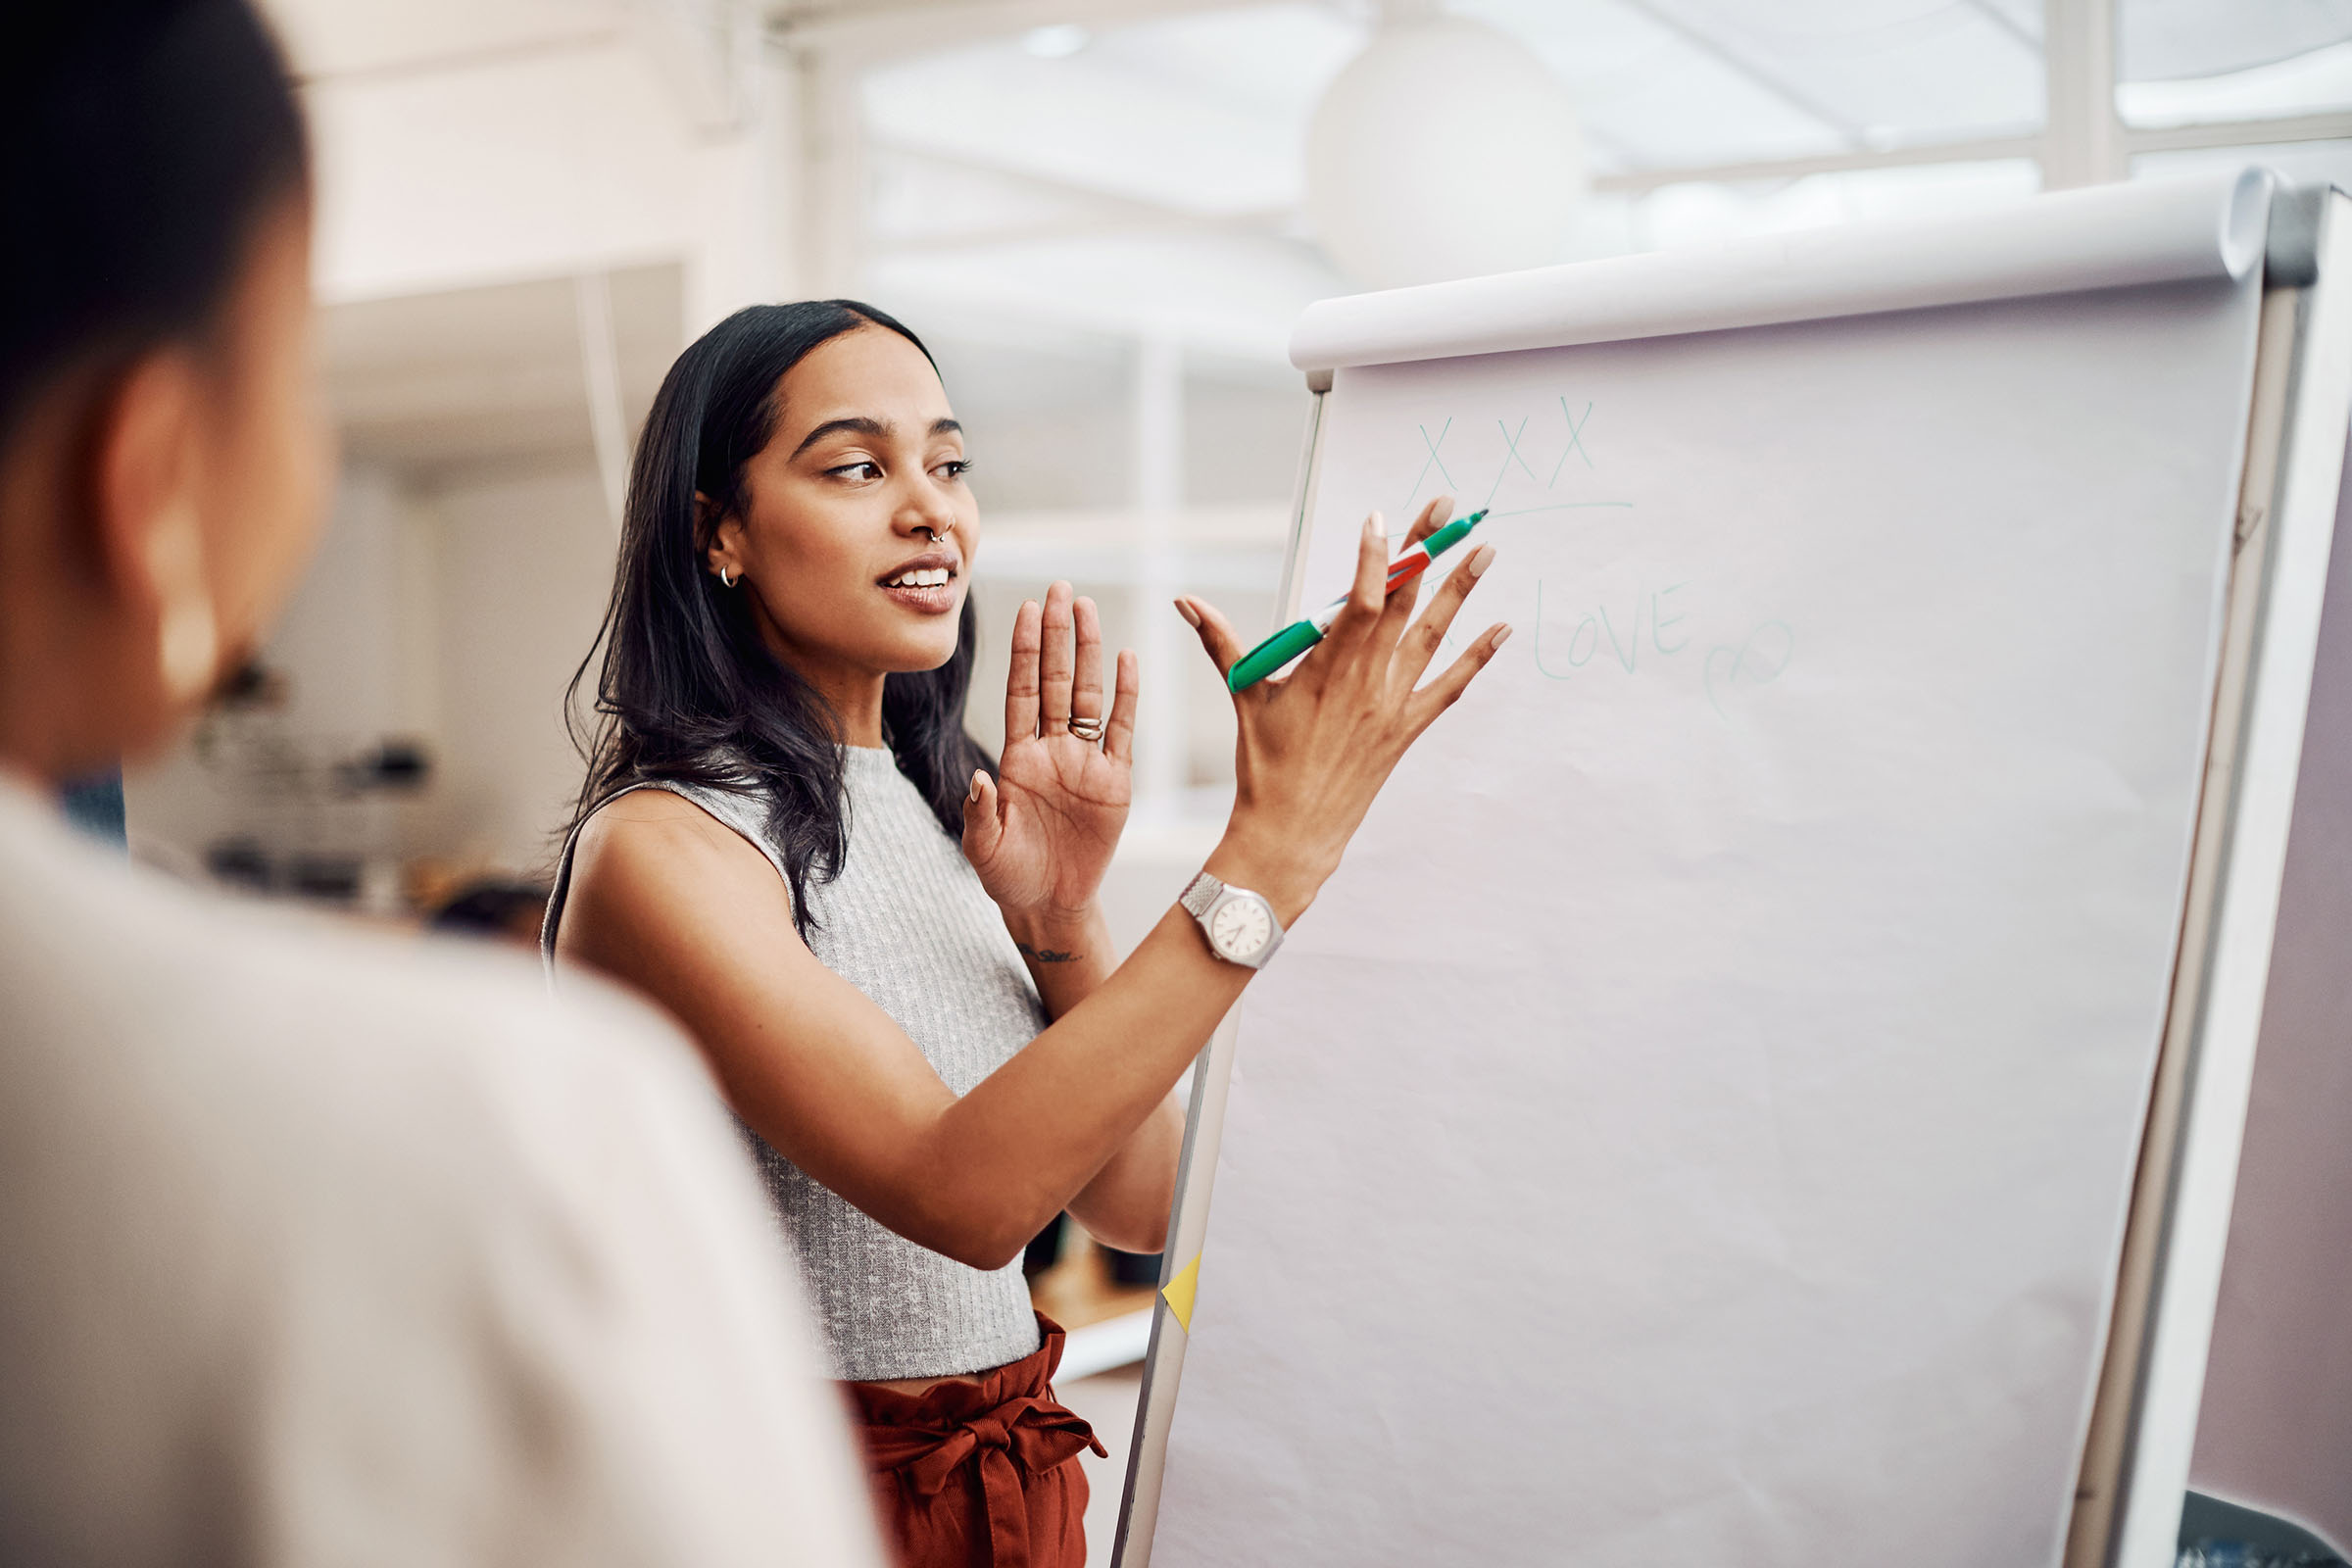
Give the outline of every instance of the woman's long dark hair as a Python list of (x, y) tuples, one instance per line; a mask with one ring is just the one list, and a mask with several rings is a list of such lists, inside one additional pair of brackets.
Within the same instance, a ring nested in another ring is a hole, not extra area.
[[(797, 924), (805, 939), (811, 926), (806, 889), (839, 873), (849, 831), (839, 717), (822, 695), (772, 655), (761, 641), (744, 593), (722, 587), (707, 568), (706, 551), (717, 518), (748, 510), (743, 468), (770, 441), (778, 424), (781, 378), (810, 351), (842, 333), (869, 327), (894, 331), (930, 356), (915, 334), (888, 315), (853, 300), (746, 307), (711, 328), (675, 361), (655, 399), (632, 467), (613, 587), (602, 627), (567, 690), (566, 717), (588, 768), (570, 824), (574, 829), (614, 793), (636, 782), (669, 779), (748, 794), (768, 804), (770, 836), (781, 851)], [(885, 677), (883, 730), (901, 771), (916, 786), (948, 834), (960, 834), (960, 806), (973, 770), (994, 763), (961, 725), (976, 645), (975, 611), (966, 598), (954, 656), (939, 668)], [(592, 664), (597, 666), (594, 717), (581, 723), (578, 695)], [(717, 504), (710, 518), (698, 517), (697, 490)]]
[(7, 222), (0, 248), (0, 437), (7, 437), (43, 390), (72, 365), (122, 366), (165, 341), (207, 339), (234, 284), (262, 220), (308, 185), (308, 138), (282, 57), (265, 24), (244, 0), (33, 0), (9, 7), (0, 58), (0, 209)]

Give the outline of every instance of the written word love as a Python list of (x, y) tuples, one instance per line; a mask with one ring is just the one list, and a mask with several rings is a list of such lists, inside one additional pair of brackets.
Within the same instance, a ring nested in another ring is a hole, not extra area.
[(1600, 672), (1628, 680), (1644, 672), (1672, 672), (1695, 682), (1716, 715), (1729, 719), (1733, 707), (1761, 687), (1776, 681), (1788, 668), (1795, 654), (1796, 634), (1788, 622), (1772, 618), (1750, 625), (1724, 641), (1701, 640), (1700, 625), (1720, 619), (1703, 613), (1706, 602), (1690, 581), (1606, 595), (1577, 594), (1574, 587), (1541, 576), (1536, 583), (1536, 622), (1531, 654), (1540, 675), (1562, 682)]

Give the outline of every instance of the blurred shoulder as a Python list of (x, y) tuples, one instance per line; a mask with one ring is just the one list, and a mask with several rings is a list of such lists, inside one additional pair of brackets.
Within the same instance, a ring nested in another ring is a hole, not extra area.
[(586, 976), (557, 1000), (527, 956), (377, 933), (191, 891), (10, 820), (0, 804), (0, 1366), (26, 1429), (45, 1433), (41, 1451), (0, 1455), (0, 1546), (20, 1527), (77, 1560), (168, 1561), (219, 1540), (281, 1539), (321, 1559), (365, 1540), (388, 1557), (456, 1561), (480, 1527), (542, 1544), (539, 1560), (760, 1561), (801, 1515), (838, 1549), (808, 1561), (870, 1561), (842, 1441), (789, 1262), (715, 1090), (691, 1048), (650, 1008)]
[[(9, 1093), (0, 1119), (36, 1139), (70, 1136), (143, 1165), (178, 1158), (204, 1165), (210, 1144), (239, 1151), (216, 1175), (286, 1159), (330, 1184), (340, 1173), (377, 1185), (396, 1180), (419, 1191), (487, 1178), (493, 1166), (557, 1192), (595, 1171), (577, 1152), (669, 1127), (698, 1140), (726, 1125), (701, 1059), (655, 1010), (614, 988), (585, 980), (557, 999), (528, 956), (462, 941), (370, 931), (327, 916), (217, 897), (6, 821), (0, 836), (0, 990), (8, 994)], [(606, 1161), (647, 1158), (643, 1148), (603, 1151)]]

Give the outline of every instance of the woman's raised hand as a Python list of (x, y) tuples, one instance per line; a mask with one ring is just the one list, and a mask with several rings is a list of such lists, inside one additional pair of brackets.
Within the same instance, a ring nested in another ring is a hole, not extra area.
[[(1005, 738), (997, 780), (976, 771), (964, 804), (963, 851), (993, 900), (1008, 917), (1056, 923), (1080, 921), (1089, 913), (1129, 811), (1139, 679), (1135, 654), (1123, 650), (1116, 656), (1113, 691), (1105, 701), (1101, 624), (1095, 604), (1056, 581), (1042, 603), (1024, 602), (1015, 620), (1006, 691)], [(1100, 726), (1100, 743), (1071, 732), (1073, 718), (1083, 727)]]
[[(1384, 599), (1389, 545), (1376, 513), (1366, 519), (1348, 602), (1324, 637), (1286, 678), (1262, 680), (1234, 695), (1239, 727), (1236, 803), (1225, 838), (1207, 864), (1216, 875), (1268, 897), (1286, 923), (1307, 905), (1333, 869), (1371, 802), (1404, 752), (1460, 695), (1509, 635), (1509, 626), (1496, 622), (1426, 687), (1418, 685), (1461, 605), (1494, 556), (1484, 544), (1446, 577), (1425, 612), (1413, 619), (1418, 581)], [(1222, 673), (1247, 651), (1220, 612), (1200, 600), (1176, 601)], [(1423, 509), (1405, 542), (1423, 539), (1447, 519), (1452, 498), (1440, 496)]]

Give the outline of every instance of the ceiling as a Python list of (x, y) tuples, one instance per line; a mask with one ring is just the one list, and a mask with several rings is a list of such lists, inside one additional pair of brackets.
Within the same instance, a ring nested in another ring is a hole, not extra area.
[[(511, 468), (593, 463), (594, 440), (582, 348), (582, 325), (574, 280), (555, 278), (328, 306), (320, 315), (328, 391), (348, 458), (394, 470), (421, 489)], [(624, 430), (637, 429), (681, 343), (682, 277), (676, 265), (623, 269), (606, 275)]]
[[(1304, 129), (1326, 86), (1366, 40), (1378, 13), (1371, 0), (1284, 0), (1243, 5), (1153, 0), (826, 0), (830, 14), (869, 18), (862, 38), (883, 40), (860, 76), (858, 108), (867, 148), (863, 291), (967, 350), (966, 388), (1031, 379), (984, 370), (1049, 326), (1110, 340), (1164, 327), (1201, 351), (1278, 367), (1289, 324), (1307, 302), (1348, 288), (1316, 249), (1302, 216)], [(1577, 107), (1591, 171), (1602, 177), (2034, 134), (2042, 119), (2041, 4), (2035, 0), (1395, 0), (1484, 21), (1522, 40), (1556, 74)], [(431, 476), (505, 463), (580, 459), (592, 443), (572, 283), (558, 279), (338, 307), (327, 316), (332, 386), (353, 455)], [(2125, 118), (2148, 126), (2352, 108), (2352, 0), (2117, 0)], [(262, 0), (286, 34), (298, 71), (313, 83), (426, 73), (619, 41), (678, 59), (722, 30), (732, 0)], [(1873, 170), (1738, 185), (1685, 180), (1645, 194), (1606, 191), (1587, 202), (1566, 254), (1600, 255), (1855, 217), (2013, 201), (2037, 187), (2030, 157), (1968, 164)], [(612, 307), (625, 416), (632, 429), (678, 342), (680, 279), (674, 267), (613, 274)], [(2279, 155), (2314, 173), (2352, 169), (2345, 145), (2310, 142)], [(925, 51), (951, 19), (966, 40), (984, 17), (1033, 27)], [(1065, 390), (1087, 379), (1059, 362), (1037, 378)], [(772, 21), (800, 14), (802, 0), (754, 0)], [(1476, 114), (1475, 102), (1426, 105), (1430, 114)], [(1073, 351), (1074, 361), (1118, 361), (1104, 348)]]
[(398, 0), (394, 3), (361, 3), (357, 0), (259, 0), (283, 39), (298, 74), (311, 81), (435, 68), (565, 42), (584, 42), (618, 36), (626, 24), (627, 0)]
[[(881, 63), (861, 78), (870, 180), (868, 287), (967, 315), (1003, 307), (1053, 319), (1169, 321), (1241, 351), (1276, 355), (1288, 323), (1308, 301), (1349, 288), (1315, 250), (1303, 216), (1305, 128), (1328, 84), (1370, 36), (1376, 6), (1333, 0), (1204, 6), (1120, 23), (1121, 0), (1069, 0), (1063, 24)], [(2043, 124), (2041, 0), (1417, 0), (1419, 7), (1485, 22), (1527, 44), (1559, 78), (1577, 109), (1589, 171), (1601, 181), (1562, 242), (1567, 259), (1718, 240), (1740, 232), (2014, 201), (2039, 187), (2030, 140)], [(2352, 109), (2352, 0), (2118, 0), (2121, 112), (2132, 122), (2156, 126)], [(1974, 163), (1862, 170), (1733, 184), (1672, 174), (1775, 160), (1865, 158), (1985, 140), (2014, 150)], [(1428, 105), (1431, 114), (1476, 114), (1474, 101)], [(2334, 168), (2352, 170), (2352, 144), (2333, 144)]]
[[(942, 162), (968, 183), (959, 199), (927, 192), (921, 205), (940, 225), (969, 224), (985, 215), (1052, 218), (1056, 194), (1141, 202), (1199, 219), (1277, 218), (1300, 203), (1304, 127), (1327, 84), (1369, 35), (1358, 9), (1310, 0), (1202, 11), (1103, 29), (1041, 56), (1036, 39), (1014, 36), (889, 65), (865, 76), (865, 126), (876, 148)], [(2035, 0), (1449, 0), (1446, 12), (1486, 22), (1528, 44), (1559, 77), (1576, 105), (1592, 172), (1607, 174), (1907, 147), (2031, 133), (2042, 122), (2041, 9)], [(2126, 78), (2170, 81), (2173, 113), (2193, 113), (2200, 94), (2233, 114), (2352, 106), (2352, 49), (2314, 69), (2261, 70), (2352, 38), (2352, 0), (2121, 0), (2120, 51)], [(902, 231), (912, 226), (905, 202), (884, 212)]]

